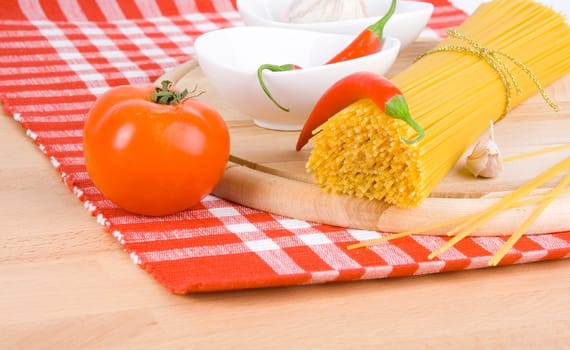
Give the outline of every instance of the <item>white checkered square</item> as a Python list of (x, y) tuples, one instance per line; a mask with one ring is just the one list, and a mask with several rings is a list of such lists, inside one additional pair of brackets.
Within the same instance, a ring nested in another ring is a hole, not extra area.
[(320, 233), (317, 233), (313, 234), (305, 234), (296, 236), (302, 241), (302, 242), (308, 246), (311, 246), (327, 244), (332, 244), (332, 241), (324, 234)]
[(233, 233), (239, 234), (238, 233), (254, 232), (258, 232), (258, 230), (253, 224), (247, 223), (242, 223), (240, 224), (234, 224), (226, 225), (226, 228)]
[(430, 261), (424, 262), (419, 262), (418, 264), (418, 268), (414, 273), (414, 275), (422, 275), (426, 274), (437, 273), (441, 271), (445, 266), (445, 262), (441, 260), (434, 260)]
[(283, 219), (278, 222), (285, 228), (290, 230), (311, 228), (310, 227), (312, 226), (310, 224), (304, 221), (295, 219)]
[(357, 241), (361, 242), (379, 238), (381, 237), (381, 234), (375, 231), (364, 230), (348, 229), (347, 232), (351, 234)]
[(241, 214), (233, 207), (221, 207), (219, 208), (212, 208), (208, 209), (211, 214), (218, 218), (234, 216), (238, 216)]
[(280, 248), (273, 240), (269, 239), (266, 239), (262, 240), (258, 240), (245, 242), (245, 245), (251, 250), (255, 252), (258, 252), (274, 250), (279, 250)]

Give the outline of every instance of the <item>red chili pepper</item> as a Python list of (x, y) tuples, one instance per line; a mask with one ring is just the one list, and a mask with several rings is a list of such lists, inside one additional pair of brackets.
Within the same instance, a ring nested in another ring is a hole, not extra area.
[[(388, 12), (378, 21), (364, 29), (350, 44), (325, 64), (331, 64), (366, 56), (380, 51), (383, 43), (383, 31), (385, 26), (394, 13), (396, 8), (397, 0), (392, 0)], [(295, 70), (303, 68), (293, 64), (276, 65), (270, 64), (263, 64), (258, 68), (257, 73), (258, 80), (263, 90), (270, 99), (282, 110), (289, 112), (289, 108), (280, 105), (273, 97), (264, 83), (262, 74), (264, 70), (269, 70), (274, 72)]]
[(383, 42), (383, 31), (385, 26), (394, 13), (396, 8), (397, 0), (392, 0), (391, 5), (388, 11), (380, 20), (364, 29), (347, 47), (327, 62), (329, 64), (345, 61), (369, 55), (377, 52), (381, 50)]
[(368, 72), (358, 72), (341, 79), (334, 84), (328, 89), (325, 92), (317, 102), (305, 123), (298, 138), (295, 150), (300, 151), (303, 147), (313, 135), (313, 131), (325, 122), (339, 111), (356, 101), (365, 98), (369, 98), (382, 110), (391, 117), (403, 120), (419, 134), (414, 140), (407, 140), (401, 137), (401, 140), (407, 144), (413, 144), (424, 138), (424, 129), (414, 121), (410, 115), (407, 103), (401, 91), (390, 81), (379, 74)]

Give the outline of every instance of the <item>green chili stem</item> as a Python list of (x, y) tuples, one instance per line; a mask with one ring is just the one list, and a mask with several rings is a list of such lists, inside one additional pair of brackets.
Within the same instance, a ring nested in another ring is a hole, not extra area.
[(383, 36), (383, 31), (385, 26), (388, 22), (395, 12), (397, 1), (398, 0), (392, 0), (390, 7), (387, 13), (378, 21), (367, 27), (368, 30), (372, 32), (378, 36), (379, 40), (382, 40)]
[(292, 64), (277, 65), (271, 64), (264, 64), (260, 65), (257, 71), (257, 77), (260, 84), (262, 88), (265, 93), (275, 105), (285, 112), (289, 112), (290, 109), (281, 105), (272, 95), (266, 85), (263, 79), (263, 71), (267, 70), (275, 72), (290, 71), (296, 69), (296, 65)]
[(424, 138), (425, 133), (422, 127), (411, 117), (407, 103), (403, 95), (394, 95), (391, 99), (386, 102), (385, 107), (385, 112), (390, 116), (394, 118), (403, 120), (405, 122), (413, 129), (418, 133), (417, 137), (411, 140), (408, 140), (401, 136), (401, 140), (405, 143), (409, 145), (418, 142)]

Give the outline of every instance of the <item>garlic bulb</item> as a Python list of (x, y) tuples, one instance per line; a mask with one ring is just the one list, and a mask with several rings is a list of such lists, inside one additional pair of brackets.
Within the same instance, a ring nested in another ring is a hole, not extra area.
[(490, 137), (484, 144), (480, 141), (477, 143), (472, 152), (467, 158), (466, 163), (466, 167), (475, 177), (493, 178), (498, 176), (503, 169), (503, 162), (499, 148), (494, 139), (494, 130), (492, 121), (491, 120), (490, 129)]
[(287, 13), (287, 21), (293, 23), (311, 23), (362, 18), (367, 16), (367, 10), (364, 0), (294, 0), (290, 6)]

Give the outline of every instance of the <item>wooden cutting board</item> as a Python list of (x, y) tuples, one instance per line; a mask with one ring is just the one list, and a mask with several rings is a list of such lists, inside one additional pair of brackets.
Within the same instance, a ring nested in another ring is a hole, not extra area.
[[(179, 87), (191, 89), (197, 85), (207, 93), (198, 97), (216, 108), (227, 122), (231, 135), (231, 157), (224, 175), (214, 192), (216, 196), (253, 208), (294, 218), (347, 227), (388, 232), (398, 232), (462, 216), (486, 208), (503, 196), (570, 155), (569, 149), (506, 163), (505, 168), (500, 177), (493, 179), (474, 178), (464, 168), (464, 159), (470, 153), (471, 147), (431, 194), (420, 206), (412, 209), (403, 209), (387, 205), (383, 202), (325, 193), (312, 181), (311, 174), (305, 171), (305, 163), (309, 155), (310, 147), (296, 153), (295, 146), (298, 133), (269, 130), (255, 126), (249, 117), (241, 113), (224, 101), (209, 84), (196, 61), (192, 60), (166, 73), (159, 80), (169, 79)], [(504, 157), (516, 155), (553, 146), (570, 143), (570, 74), (546, 89), (547, 93), (563, 108), (558, 113), (551, 110), (538, 95), (531, 98), (515, 109), (495, 127), (495, 139), (499, 145)], [(570, 194), (565, 194), (555, 199), (526, 234), (550, 233), (570, 230)], [(473, 235), (507, 235), (512, 233), (533, 210), (533, 204), (501, 213), (477, 230)], [(394, 66), (387, 75), (389, 77), (411, 64), (415, 58), (435, 45), (435, 41), (418, 41), (400, 53)], [(554, 185), (555, 180), (537, 191), (532, 195), (543, 193)], [(444, 228), (424, 232), (430, 234), (445, 234)]]

